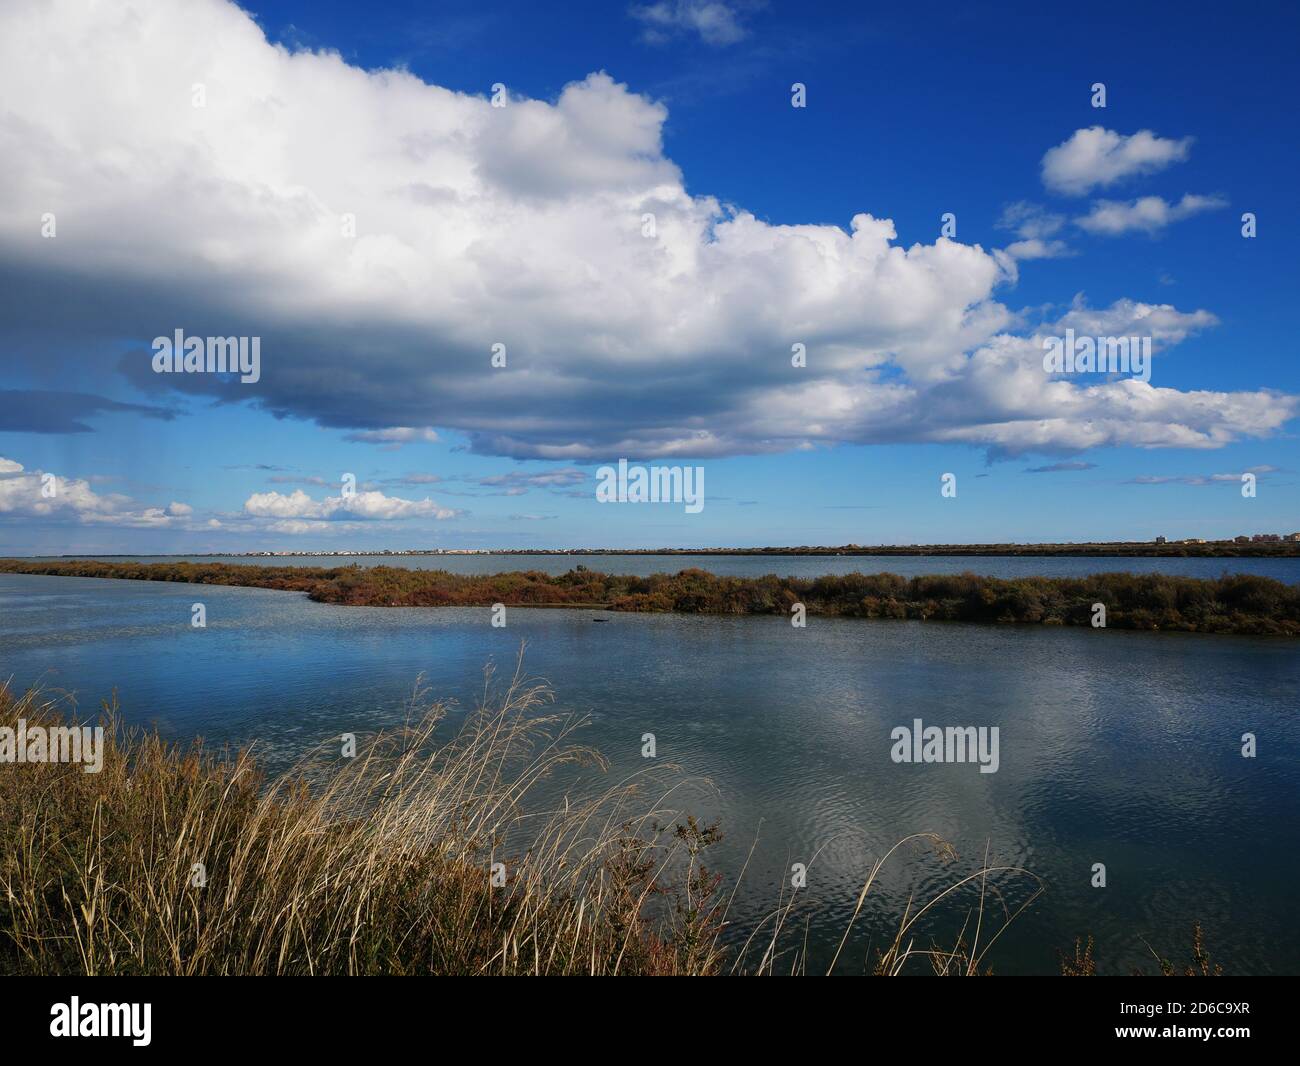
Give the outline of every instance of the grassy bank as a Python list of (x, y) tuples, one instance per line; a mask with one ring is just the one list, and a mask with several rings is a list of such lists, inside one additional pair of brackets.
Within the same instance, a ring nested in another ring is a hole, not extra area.
[[(568, 767), (602, 765), (599, 755), (572, 743), (573, 723), (546, 713), (549, 692), (516, 676), (446, 739), (443, 707), (413, 705), (407, 728), (362, 742), (348, 759), (334, 740), (287, 773), (269, 779), (249, 752), (211, 751), (199, 743), (169, 745), (151, 731), (124, 728), (113, 707), (104, 708), (105, 751), (98, 774), (75, 763), (0, 763), (0, 975), (530, 975), (759, 975), (807, 972), (805, 894), (776, 888), (772, 910), (746, 930), (731, 927), (728, 907), (741, 886), (710, 869), (707, 852), (721, 833), (668, 806), (682, 780), (669, 766), (544, 809), (535, 800), (537, 784)], [(1043, 890), (1027, 870), (985, 864), (963, 874), (955, 850), (931, 833), (907, 837), (866, 868), (860, 893), (842, 903), (849, 916), (828, 970), (836, 973), (990, 975), (1000, 936)], [(891, 937), (854, 937), (886, 866), (900, 862), (958, 864), (931, 895), (911, 898)], [(33, 690), (18, 696), (0, 686), (0, 729), (65, 722), (59, 707)], [(1098, 974), (1093, 941), (1081, 937), (1071, 952), (1042, 952), (1067, 977)], [(1195, 926), (1190, 963), (1178, 966), (1156, 955), (1147, 973), (1216, 975)], [(500, 883), (493, 885), (493, 863), (502, 863)]]
[(329, 568), (211, 564), (0, 560), (0, 572), (183, 582), (303, 591), (319, 602), (360, 606), (486, 606), (583, 607), (616, 611), (743, 615), (787, 615), (798, 602), (813, 616), (1092, 626), (1095, 603), (1105, 605), (1107, 628), (1300, 636), (1300, 588), (1267, 578), (1245, 575), (1206, 579), (1149, 574), (1109, 573), (1074, 579), (1035, 577), (1006, 580), (969, 574), (905, 578), (891, 574), (853, 574), (807, 578), (767, 576), (752, 578), (718, 576), (697, 568), (643, 577), (609, 574), (578, 568), (557, 576), (534, 571), (468, 576), (436, 570), (354, 566)]
[[(630, 805), (633, 790), (617, 788), (534, 823), (516, 852), (506, 842), (521, 826), (523, 802), (537, 782), (565, 765), (597, 757), (568, 743), (556, 720), (538, 712), (543, 691), (514, 684), (494, 707), (480, 709), (449, 741), (435, 743), (444, 714), (437, 705), (416, 716), (406, 731), (372, 739), (347, 759), (337, 743), (282, 777), (269, 781), (249, 753), (209, 752), (200, 744), (178, 747), (112, 720), (103, 770), (91, 775), (75, 764), (0, 765), (0, 972), (28, 974), (702, 974), (721, 965), (715, 879), (699, 862), (709, 832), (686, 821), (678, 831), (658, 828), (671, 814), (653, 803), (638, 814)], [(31, 692), (21, 697), (0, 693), (0, 725), (56, 721), (58, 712)], [(493, 862), (504, 862), (504, 884), (490, 884)]]
[[(334, 741), (282, 776), (268, 780), (250, 754), (167, 744), (152, 732), (125, 728), (107, 707), (106, 752), (98, 774), (75, 763), (0, 763), (0, 974), (173, 975), (465, 974), (690, 975), (804, 972), (802, 913), (786, 892), (743, 941), (723, 949), (730, 889), (708, 866), (706, 853), (720, 832), (668, 807), (681, 777), (669, 766), (543, 810), (532, 799), (538, 783), (569, 766), (602, 762), (597, 754), (570, 742), (571, 724), (544, 712), (549, 693), (517, 676), (448, 738), (441, 705), (413, 714), (406, 730), (369, 739), (348, 759)], [(984, 866), (951, 882), (934, 902), (914, 901), (892, 941), (876, 945), (867, 972), (987, 973), (986, 954), (1014, 913), (981, 914), (984, 895), (1025, 871)], [(0, 687), (0, 727), (51, 725), (64, 720), (57, 707), (34, 692), (18, 696)], [(936, 905), (957, 902), (959, 919), (952, 949), (918, 943)], [(923, 833), (900, 843), (869, 870), (852, 919), (863, 913), (884, 863), (917, 843), (956, 859), (939, 838)], [(502, 863), (500, 884), (492, 884), (493, 863)]]

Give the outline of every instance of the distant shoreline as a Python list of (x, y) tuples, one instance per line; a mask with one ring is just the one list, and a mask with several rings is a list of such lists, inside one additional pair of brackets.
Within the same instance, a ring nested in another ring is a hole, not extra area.
[(1112, 558), (1148, 557), (1153, 558), (1300, 558), (1300, 541), (1243, 542), (1217, 541), (1203, 543), (1097, 542), (1050, 544), (889, 545), (869, 546), (858, 545), (743, 548), (701, 548), (439, 549), (328, 551), (165, 553), (75, 553), (50, 556), (9, 557), (31, 559), (54, 558), (60, 559), (215, 558), (267, 559), (298, 558), (516, 556), (758, 556), (1043, 557)]
[(306, 593), (313, 601), (351, 607), (452, 607), (573, 608), (615, 612), (785, 616), (801, 626), (804, 615), (872, 619), (907, 619), (995, 624), (1018, 623), (1138, 630), (1300, 636), (1300, 588), (1265, 577), (1238, 575), (1207, 579), (1150, 574), (1108, 573), (1076, 578), (1029, 577), (1007, 580), (971, 574), (922, 576), (908, 579), (890, 573), (827, 575), (815, 578), (719, 576), (697, 568), (642, 576), (601, 573), (579, 566), (560, 576), (534, 570), (482, 575), (454, 574), (446, 571), (383, 566), (322, 568), (211, 563), (109, 563), (101, 561), (36, 562), (0, 558), (0, 573), (159, 581), (262, 588)]

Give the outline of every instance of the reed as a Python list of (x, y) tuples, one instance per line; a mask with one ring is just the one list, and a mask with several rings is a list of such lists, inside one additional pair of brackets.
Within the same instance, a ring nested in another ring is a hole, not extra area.
[[(77, 763), (0, 764), (0, 971), (8, 974), (165, 975), (476, 974), (690, 975), (804, 973), (810, 969), (800, 929), (806, 907), (790, 891), (745, 935), (727, 917), (740, 879), (727, 891), (707, 860), (719, 830), (675, 809), (687, 777), (668, 765), (567, 797), (549, 809), (536, 802), (539, 783), (572, 767), (584, 781), (605, 767), (600, 755), (574, 742), (578, 721), (549, 713), (550, 691), (518, 670), (498, 683), (489, 673), (480, 705), (446, 738), (447, 712), (416, 685), (406, 726), (362, 741), (354, 758), (342, 758), (338, 745), (316, 750), (284, 774), (266, 777), (252, 753), (167, 743), (153, 731), (125, 725), (114, 703), (105, 704), (103, 769), (87, 774)], [(976, 974), (988, 972), (988, 950), (1034, 892), (1014, 911), (987, 906), (995, 882), (1029, 874), (986, 863), (928, 900), (907, 905), (894, 937), (867, 960), (836, 957), (837, 972)], [(0, 687), (0, 727), (65, 722), (60, 703), (34, 689), (18, 694)], [(921, 834), (901, 842), (871, 868), (844, 932), (844, 949), (883, 868), (916, 842), (954, 855), (936, 836)], [(951, 948), (923, 939), (926, 917), (964, 895), (965, 918)], [(493, 885), (492, 864), (504, 864), (504, 883)]]

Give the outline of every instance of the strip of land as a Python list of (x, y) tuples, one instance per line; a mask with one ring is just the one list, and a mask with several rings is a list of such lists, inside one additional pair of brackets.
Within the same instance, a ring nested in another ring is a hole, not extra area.
[(0, 572), (240, 586), (304, 592), (315, 601), (349, 606), (488, 607), (498, 603), (519, 607), (568, 607), (612, 611), (736, 615), (792, 615), (801, 603), (809, 616), (1089, 626), (1119, 629), (1300, 636), (1300, 587), (1257, 576), (1240, 574), (1208, 579), (1153, 574), (1107, 573), (1078, 578), (1027, 577), (1007, 580), (971, 574), (904, 577), (890, 573), (829, 575), (814, 578), (718, 576), (698, 568), (643, 576), (608, 574), (579, 567), (557, 576), (535, 571), (474, 575), (393, 567), (296, 567), (185, 563), (123, 563), (82, 560), (52, 562), (0, 559)]
[[(615, 548), (601, 547), (477, 549), (428, 549), (252, 552), (246, 553), (205, 553), (213, 557), (240, 556), (251, 559), (274, 558), (345, 558), (363, 556), (580, 556), (949, 556), (1124, 558), (1128, 557), (1300, 558), (1300, 534), (1272, 534), (1256, 539), (1244, 536), (1235, 539), (1117, 542), (1004, 543), (978, 544), (794, 546), (776, 547)], [(135, 558), (109, 555), (102, 558)]]

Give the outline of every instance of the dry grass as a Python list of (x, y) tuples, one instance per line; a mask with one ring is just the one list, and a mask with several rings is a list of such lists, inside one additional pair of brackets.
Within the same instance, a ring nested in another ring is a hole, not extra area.
[[(250, 754), (168, 744), (151, 731), (124, 727), (113, 706), (105, 706), (106, 748), (102, 772), (88, 775), (76, 764), (0, 765), (0, 974), (680, 974), (806, 972), (806, 954), (797, 929), (796, 892), (789, 895), (732, 951), (722, 946), (729, 902), (704, 855), (719, 833), (670, 808), (683, 782), (673, 767), (660, 767), (547, 811), (528, 810), (539, 783), (569, 765), (602, 764), (599, 755), (571, 742), (576, 723), (544, 712), (550, 693), (517, 673), (501, 685), (487, 684), (481, 706), (446, 741), (443, 706), (426, 707), (417, 688), (406, 728), (363, 742), (354, 758), (342, 758), (338, 744), (316, 752), (285, 775), (267, 780)], [(992, 878), (1026, 872), (989, 867), (985, 867), (903, 914), (893, 943), (878, 949), (868, 972), (897, 975), (913, 962), (942, 975), (987, 973), (985, 955), (1015, 913), (1004, 907), (1000, 927), (989, 936), (985, 912)], [(921, 920), (965, 890), (979, 890), (952, 948), (916, 946)], [(0, 687), (0, 725), (62, 721), (60, 707), (34, 690), (18, 696)], [(897, 844), (871, 871), (844, 934), (845, 943), (883, 866), (908, 842), (948, 846), (924, 833)], [(506, 884), (493, 887), (490, 868), (505, 863)]]
[[(1213, 962), (1204, 943), (1204, 935), (1200, 922), (1193, 922), (1191, 933), (1190, 962), (1181, 968), (1163, 956), (1143, 940), (1156, 962), (1160, 976), (1223, 976), (1224, 971), (1221, 966)], [(1062, 976), (1098, 976), (1094, 939), (1090, 936), (1085, 939), (1081, 937), (1076, 939), (1072, 957), (1060, 952), (1060, 968)], [(1148, 976), (1152, 971), (1133, 970), (1130, 976)]]

